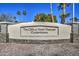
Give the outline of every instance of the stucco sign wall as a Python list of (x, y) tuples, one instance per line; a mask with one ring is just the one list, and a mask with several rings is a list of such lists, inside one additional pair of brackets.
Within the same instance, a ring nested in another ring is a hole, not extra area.
[(9, 25), (8, 28), (9, 38), (12, 39), (18, 39), (31, 40), (50, 40), (63, 39), (70, 39), (71, 27), (70, 25), (58, 24), (58, 23), (44, 22), (29, 22), (27, 23), (20, 23), (12, 25)]

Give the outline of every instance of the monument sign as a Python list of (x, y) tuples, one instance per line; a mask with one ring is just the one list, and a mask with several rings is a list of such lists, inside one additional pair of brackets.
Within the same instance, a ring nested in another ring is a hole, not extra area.
[[(51, 36), (52, 37), (52, 36), (58, 36), (59, 35), (59, 28), (58, 27), (54, 27), (54, 26), (41, 26), (41, 25), (40, 26), (37, 25), (37, 26), (23, 26), (23, 27), (21, 27), (21, 36), (25, 36), (25, 37), (32, 36), (32, 37), (35, 37), (35, 36), (41, 36), (41, 37), (44, 36), (44, 37)], [(52, 33), (54, 33), (53, 35)], [(26, 34), (26, 33), (28, 33)], [(27, 34), (29, 34), (27, 35)]]
[(63, 39), (70, 39), (71, 27), (70, 25), (58, 24), (58, 23), (44, 22), (29, 22), (27, 23), (22, 23), (11, 25), (8, 26), (8, 31), (10, 40), (11, 39), (18, 39), (31, 40), (50, 40)]

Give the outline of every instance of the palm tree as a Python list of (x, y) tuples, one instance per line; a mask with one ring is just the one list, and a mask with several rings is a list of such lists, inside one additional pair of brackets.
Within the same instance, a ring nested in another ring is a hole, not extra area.
[(18, 10), (17, 13), (17, 15), (21, 15), (21, 11)]
[(70, 15), (68, 12), (67, 14), (63, 15), (65, 14), (61, 14), (60, 17), (62, 19), (61, 22), (63, 25), (65, 22), (65, 18), (69, 17)]
[(23, 15), (26, 16), (26, 10), (23, 10)]
[[(17, 16), (18, 14), (20, 17), (21, 14), (25, 16), (26, 16), (26, 10), (23, 10), (22, 13), (19, 9), (17, 12)], [(16, 19), (16, 18), (15, 17), (15, 19)], [(16, 20), (16, 22), (17, 22), (17, 21)]]
[(50, 14), (52, 22), (54, 22), (54, 19), (52, 13), (52, 3), (50, 3)]
[(61, 23), (64, 24), (65, 22), (65, 18), (69, 16), (71, 14), (68, 13), (67, 15), (66, 11), (66, 7), (67, 7), (71, 4), (67, 3), (60, 3), (58, 7), (59, 11), (61, 9), (63, 12), (61, 16)]
[[(21, 11), (19, 9), (17, 12), (17, 15), (21, 15)], [(25, 17), (26, 14), (26, 10), (23, 10), (22, 13)]]

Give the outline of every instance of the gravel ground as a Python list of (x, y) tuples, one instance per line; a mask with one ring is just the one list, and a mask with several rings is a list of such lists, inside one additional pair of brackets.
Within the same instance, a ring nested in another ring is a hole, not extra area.
[(9, 43), (0, 43), (0, 56), (79, 56), (79, 43), (69, 43), (55, 44), (23, 44)]

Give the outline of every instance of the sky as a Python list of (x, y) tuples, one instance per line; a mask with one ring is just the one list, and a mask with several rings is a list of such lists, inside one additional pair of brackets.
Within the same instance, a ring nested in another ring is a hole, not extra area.
[(74, 9), (75, 12), (73, 13), (76, 15), (73, 15), (79, 19), (79, 3), (75, 3), (74, 6), (75, 4)]
[[(9, 14), (15, 16), (16, 16), (17, 20), (17, 21), (22, 22), (32, 22), (33, 21), (35, 16), (40, 13), (50, 14), (50, 3), (0, 3), (0, 14), (4, 13), (5, 14)], [(52, 11), (53, 13), (52, 14), (58, 17), (57, 18), (58, 23), (60, 23), (61, 20), (59, 16), (61, 14), (62, 10), (58, 10), (58, 5), (60, 4), (56, 3), (53, 3), (52, 6)], [(69, 22), (69, 19), (72, 18), (73, 13), (73, 9), (72, 4), (70, 6), (66, 8), (66, 12), (69, 13), (70, 13), (70, 17), (66, 18), (67, 22)], [(16, 14), (18, 13), (17, 12), (19, 9), (22, 13), (23, 10), (26, 10), (27, 11), (27, 15), (25, 16), (21, 14), (20, 16)]]

